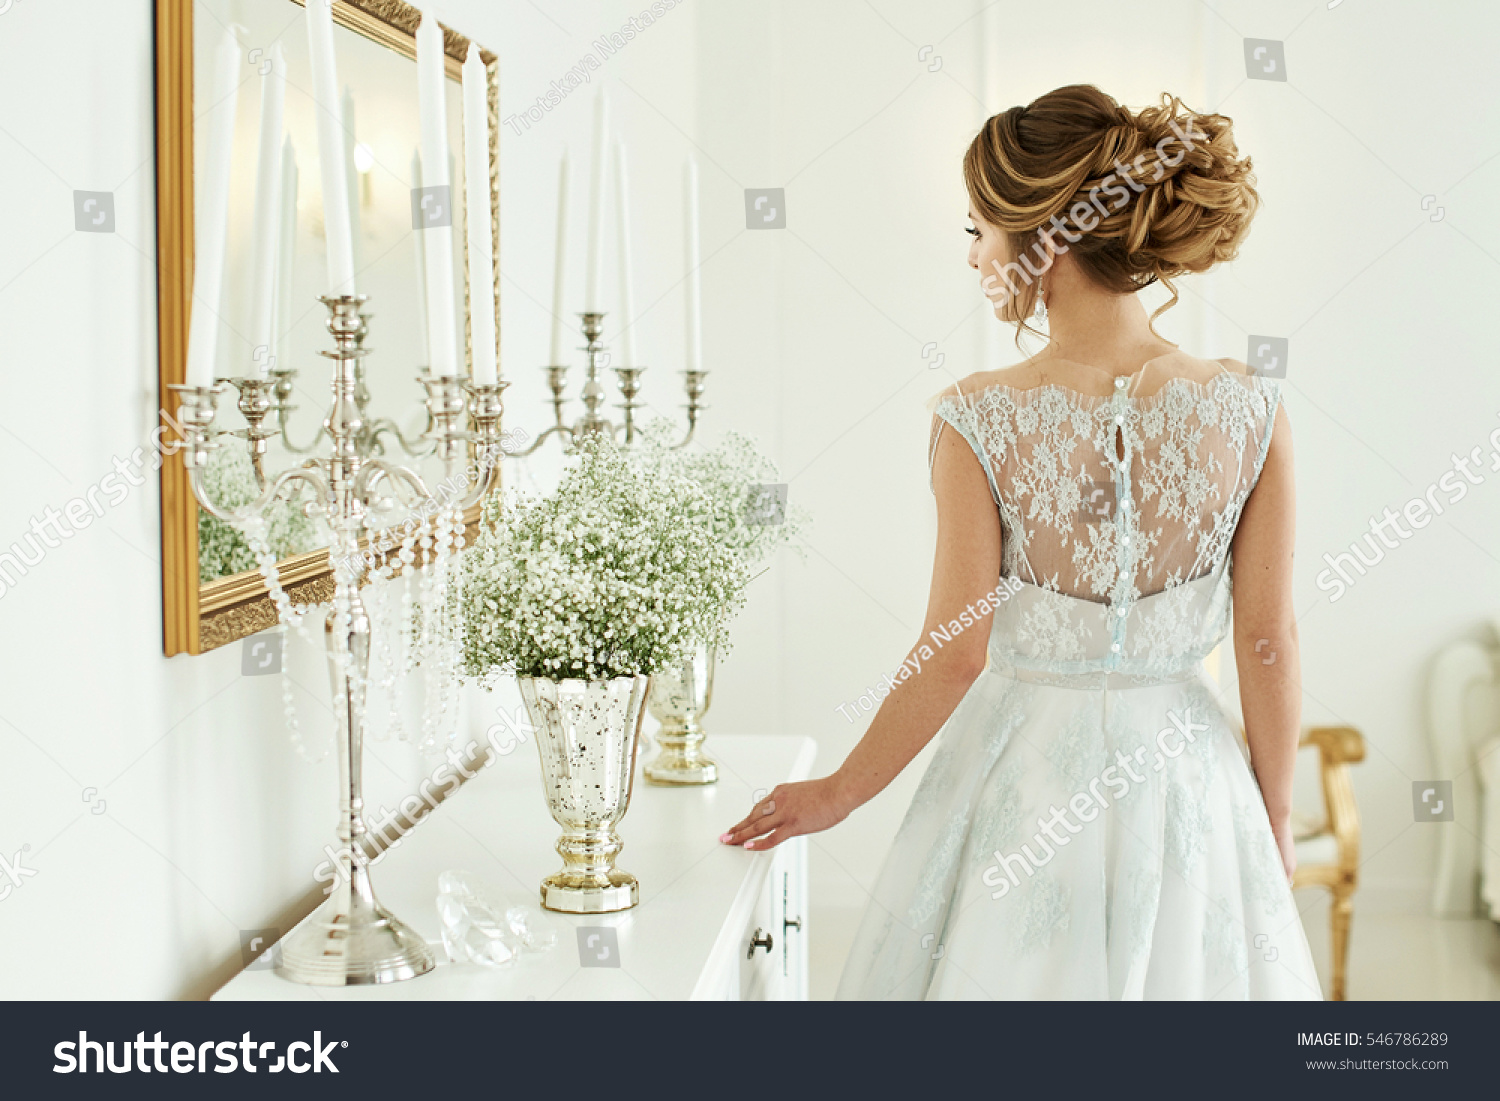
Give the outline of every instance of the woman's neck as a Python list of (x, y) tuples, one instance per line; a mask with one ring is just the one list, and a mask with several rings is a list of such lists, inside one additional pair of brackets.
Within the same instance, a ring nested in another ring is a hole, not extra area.
[(1176, 348), (1152, 332), (1146, 312), (1135, 294), (1112, 294), (1097, 287), (1076, 271), (1058, 271), (1059, 265), (1047, 276), (1050, 285), (1057, 275), (1056, 284), (1047, 286), (1049, 346), (1046, 354), (1121, 373), (1135, 370), (1147, 359)]

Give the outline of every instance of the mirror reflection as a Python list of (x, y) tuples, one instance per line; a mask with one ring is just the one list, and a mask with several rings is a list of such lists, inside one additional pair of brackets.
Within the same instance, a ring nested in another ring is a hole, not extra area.
[[(226, 379), (264, 372), (277, 380), (278, 410), (264, 423), (278, 432), (268, 440), (265, 469), (282, 470), (322, 446), (321, 421), (328, 403), (327, 311), (318, 298), (332, 287), (319, 156), (318, 113), (304, 7), (289, 0), (195, 0), (193, 42), (194, 183), (199, 262), (204, 256), (206, 205), (224, 203), (222, 283), (217, 317), (207, 335), (214, 378)], [(375, 450), (404, 454), (402, 440), (414, 447), (428, 423), (417, 375), (426, 368), (428, 338), (421, 235), (414, 231), (413, 190), (422, 186), (416, 61), (343, 25), (335, 25), (338, 112), (343, 141), (352, 257), (357, 291), (368, 296), (365, 378), (366, 419), (381, 428)], [(199, 582), (208, 583), (257, 568), (242, 533), (199, 511)], [(245, 441), (224, 437), (206, 479), (220, 502), (241, 505), (257, 492)], [(271, 546), (281, 558), (313, 550), (327, 541), (290, 501), (268, 515)], [(464, 348), (463, 189), (449, 152), (450, 217), (457, 232), (452, 253), (456, 307), (448, 317), (459, 349)], [(462, 149), (461, 83), (449, 78), (446, 117), (449, 150)], [(280, 172), (268, 182), (262, 152), (264, 136), (275, 123), (280, 98)], [(219, 401), (218, 426), (242, 433), (245, 425), (230, 387)], [(227, 197), (216, 190), (214, 157), (228, 143)], [(271, 246), (258, 248), (257, 233), (266, 234)]]

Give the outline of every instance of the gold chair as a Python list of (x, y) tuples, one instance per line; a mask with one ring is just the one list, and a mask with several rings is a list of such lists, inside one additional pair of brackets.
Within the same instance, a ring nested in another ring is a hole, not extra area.
[(1331, 892), (1332, 972), (1331, 1000), (1346, 1000), (1347, 961), (1352, 914), (1352, 897), (1357, 887), (1360, 837), (1360, 824), (1348, 766), (1365, 759), (1364, 737), (1353, 727), (1316, 727), (1305, 730), (1299, 746), (1318, 748), (1325, 812), (1321, 820), (1294, 815), (1293, 832), (1297, 862), (1292, 888), (1323, 887)]

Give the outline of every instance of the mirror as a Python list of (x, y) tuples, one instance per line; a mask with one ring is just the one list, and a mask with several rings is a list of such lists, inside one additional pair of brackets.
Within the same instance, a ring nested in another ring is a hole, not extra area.
[[(245, 377), (261, 364), (280, 382), (266, 427), (279, 430), (268, 441), (264, 469), (272, 474), (327, 453), (321, 424), (330, 400), (328, 312), (317, 297), (329, 289), (316, 112), (304, 0), (165, 0), (157, 5), (158, 214), (161, 408), (172, 423), (179, 399), (168, 387), (184, 382), (193, 296), (194, 196), (204, 188), (211, 134), (228, 130), (231, 147), (222, 290), (213, 336), (215, 379)], [(333, 0), (334, 41), (348, 177), (356, 286), (369, 299), (364, 378), (365, 422), (381, 426), (372, 452), (414, 465), (428, 422), (418, 375), (428, 359), (421, 236), (414, 228), (413, 189), (420, 186), (416, 37), (421, 12), (398, 0)], [(204, 652), (275, 625), (276, 615), (248, 545), (239, 531), (199, 510), (179, 455), (172, 455), (161, 467), (165, 653)], [(253, 338), (252, 302), (256, 277), (254, 237), (263, 83), (272, 70), (272, 50), (278, 46), (285, 63), (284, 137), (275, 270), (268, 341)], [(288, 502), (266, 516), (283, 586), (295, 603), (326, 601), (334, 588), (323, 535)], [(464, 349), (469, 311), (466, 273), (461, 66), (469, 40), (444, 27), (452, 217), (456, 337)], [(225, 434), (212, 457), (207, 478), (221, 503), (238, 504), (255, 494), (246, 440)], [(477, 216), (489, 218), (498, 287), (498, 87), (495, 55), (480, 51), (487, 75), (491, 185)], [(215, 429), (244, 432), (235, 387), (227, 384), (219, 398)], [(217, 72), (230, 33), (240, 45), (238, 78)]]

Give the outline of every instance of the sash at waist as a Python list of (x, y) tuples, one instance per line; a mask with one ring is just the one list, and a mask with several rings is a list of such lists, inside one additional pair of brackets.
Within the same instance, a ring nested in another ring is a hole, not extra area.
[(1195, 664), (1179, 672), (1159, 675), (1103, 670), (1065, 673), (1022, 667), (996, 661), (992, 653), (986, 673), (1005, 677), (1022, 682), (1079, 690), (1111, 690), (1145, 688), (1200, 681), (1202, 664)]

